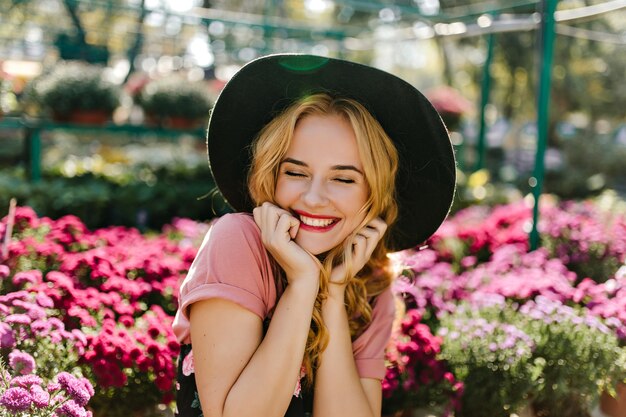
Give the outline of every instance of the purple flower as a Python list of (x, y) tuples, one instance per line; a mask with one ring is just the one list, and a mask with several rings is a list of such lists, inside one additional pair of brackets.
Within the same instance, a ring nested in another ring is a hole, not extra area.
[(87, 388), (82, 379), (79, 379), (67, 372), (60, 372), (57, 377), (58, 381), (61, 385), (61, 386), (78, 405), (83, 406), (87, 404), (91, 396)]
[(24, 375), (32, 373), (36, 368), (36, 364), (34, 358), (30, 354), (17, 350), (13, 350), (9, 355), (9, 364), (16, 372), (16, 373)]
[(21, 387), (13, 387), (8, 389), (4, 392), (0, 398), (0, 404), (10, 411), (23, 411), (29, 409), (31, 404), (31, 396), (29, 392), (25, 389)]
[(28, 388), (33, 385), (39, 385), (42, 383), (42, 379), (38, 376), (34, 374), (30, 374), (26, 375), (18, 376), (11, 380), (11, 386), (18, 386), (24, 388)]
[(9, 325), (0, 321), (0, 348), (13, 348), (16, 343), (15, 337), (13, 331)]
[(82, 383), (85, 388), (91, 397), (95, 395), (95, 391), (93, 386), (89, 380), (86, 378), (82, 377), (78, 379), (82, 382)]
[(54, 392), (59, 390), (61, 389), (61, 385), (58, 382), (52, 381), (50, 382), (49, 382), (47, 386), (47, 390), (50, 392)]
[(30, 388), (30, 392), (32, 399), (33, 404), (37, 407), (42, 408), (48, 406), (50, 401), (50, 394), (39, 385), (32, 385)]
[(49, 334), (51, 327), (50, 323), (46, 320), (36, 320), (32, 322), (31, 326), (31, 330), (37, 335), (45, 336), (45, 335)]
[(73, 400), (69, 400), (59, 407), (56, 412), (56, 415), (60, 417), (87, 417), (87, 411), (81, 406), (74, 401)]

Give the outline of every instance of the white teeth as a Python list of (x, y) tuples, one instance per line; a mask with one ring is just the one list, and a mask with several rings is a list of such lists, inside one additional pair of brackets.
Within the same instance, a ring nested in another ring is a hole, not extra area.
[(309, 226), (318, 227), (324, 227), (328, 226), (333, 223), (333, 219), (323, 219), (311, 218), (303, 216), (300, 216), (300, 221), (305, 224)]

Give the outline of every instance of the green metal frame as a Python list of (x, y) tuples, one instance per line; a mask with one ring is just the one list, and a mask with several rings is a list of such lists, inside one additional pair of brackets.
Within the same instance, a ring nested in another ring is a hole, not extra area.
[(490, 70), (493, 59), (494, 41), (494, 34), (489, 34), (487, 37), (487, 53), (483, 68), (483, 72), (481, 86), (481, 100), (479, 118), (479, 131), (477, 145), (477, 155), (475, 167), (475, 170), (483, 169), (484, 165), (486, 142), (486, 123), (485, 116), (486, 107), (489, 102), (489, 94), (491, 90), (491, 72)]
[(547, 141), (549, 122), (551, 83), (552, 66), (553, 60), (553, 48), (555, 36), (555, 20), (554, 16), (558, 0), (543, 0), (543, 9), (541, 27), (542, 54), (541, 58), (537, 113), (537, 126), (538, 136), (534, 171), (532, 181), (532, 188), (534, 199), (532, 228), (530, 234), (530, 246), (531, 250), (537, 249), (540, 244), (540, 238), (538, 229), (540, 196), (542, 192), (545, 168), (545, 153)]
[(56, 123), (44, 120), (29, 120), (17, 118), (0, 119), (0, 129), (23, 129), (27, 154), (27, 159), (29, 170), (29, 179), (33, 182), (40, 182), (42, 175), (41, 163), (42, 149), (42, 133), (46, 131), (61, 130), (77, 132), (86, 132), (91, 131), (113, 133), (120, 133), (132, 135), (145, 135), (149, 134), (154, 135), (172, 140), (177, 140), (183, 135), (190, 135), (204, 141), (206, 132), (204, 128), (200, 129), (177, 129), (157, 128), (138, 125), (120, 125), (110, 124), (102, 126), (70, 124), (66, 123)]

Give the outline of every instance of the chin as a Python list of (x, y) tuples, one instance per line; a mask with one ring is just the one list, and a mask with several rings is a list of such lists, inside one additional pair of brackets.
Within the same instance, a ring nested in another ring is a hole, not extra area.
[(300, 240), (296, 238), (295, 242), (304, 249), (313, 255), (317, 257), (317, 256), (322, 255), (328, 252), (337, 245), (332, 245), (319, 243), (315, 242), (300, 241)]

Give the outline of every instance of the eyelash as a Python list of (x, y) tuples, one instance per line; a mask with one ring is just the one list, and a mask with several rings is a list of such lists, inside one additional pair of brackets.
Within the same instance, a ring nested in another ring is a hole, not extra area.
[[(298, 172), (290, 171), (284, 171), (287, 176), (299, 178), (306, 177), (306, 175)], [(348, 184), (352, 184), (356, 182), (352, 179), (346, 178), (335, 178), (334, 180), (341, 183)]]
[(305, 175), (301, 173), (290, 171), (285, 171), (285, 173), (287, 176), (296, 177), (305, 177)]

